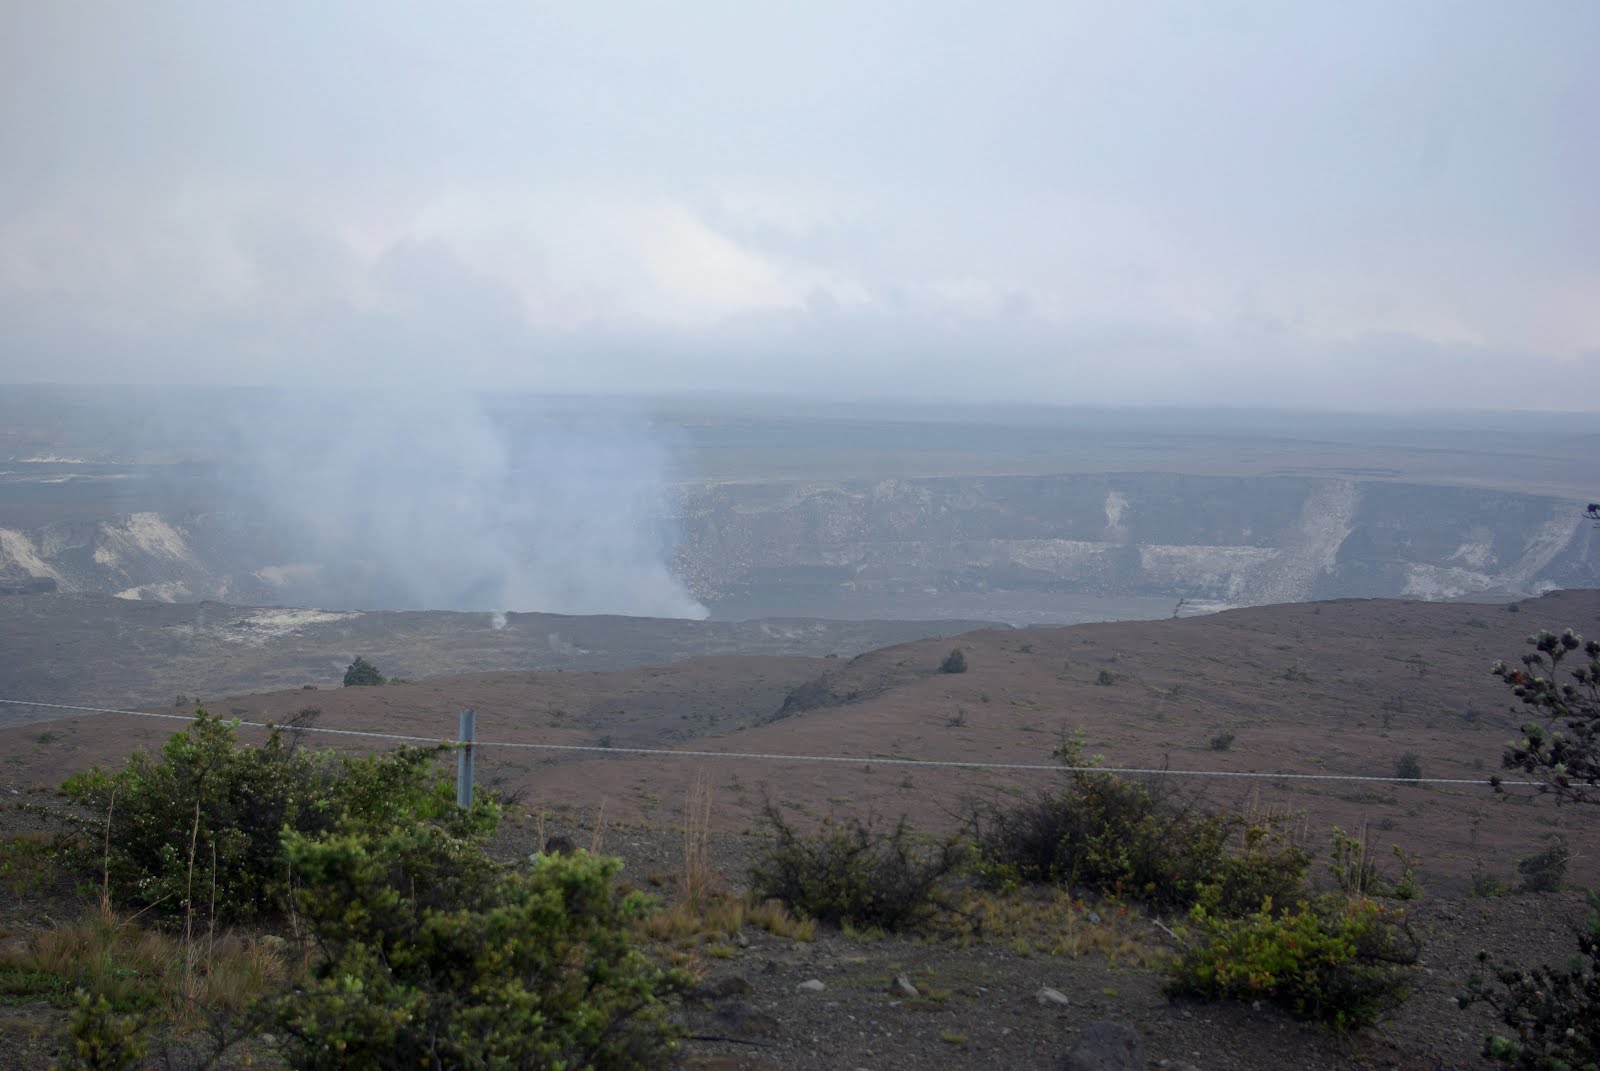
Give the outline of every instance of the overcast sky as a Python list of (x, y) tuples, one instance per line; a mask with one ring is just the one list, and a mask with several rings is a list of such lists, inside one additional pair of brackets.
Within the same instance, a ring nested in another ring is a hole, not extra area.
[(1262, 403), (1365, 407), (1464, 406), (1600, 409), (1600, 2), (971, 3), (345, 3), (85, 3), (0, 0), (0, 381), (454, 386), (560, 391), (716, 390), (1081, 403)]

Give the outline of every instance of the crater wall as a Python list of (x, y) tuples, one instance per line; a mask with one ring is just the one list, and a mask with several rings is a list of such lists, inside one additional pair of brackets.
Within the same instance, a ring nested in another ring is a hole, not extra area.
[[(1246, 605), (1348, 596), (1441, 598), (1512, 596), (1600, 583), (1594, 529), (1574, 501), (1495, 490), (1337, 478), (1121, 474), (939, 477), (821, 482), (727, 482), (679, 486), (670, 515), (641, 520), (669, 535), (673, 567), (696, 597), (709, 604), (738, 599), (776, 606), (802, 595), (813, 608), (834, 597), (1026, 592), (1185, 599), (1196, 605)], [(278, 603), (290, 579), (298, 592), (328, 563), (287, 560), (262, 518), (195, 509), (134, 511), (25, 527), (0, 525), (2, 590), (89, 592), (168, 602)]]

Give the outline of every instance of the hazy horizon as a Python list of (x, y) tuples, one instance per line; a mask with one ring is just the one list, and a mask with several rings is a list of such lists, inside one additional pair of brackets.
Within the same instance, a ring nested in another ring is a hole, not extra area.
[(787, 12), (714, 3), (580, 7), (499, 3), (452, 11), (364, 3), (241, 9), (195, 3), (7, 5), (0, 21), (0, 379), (29, 381), (649, 394), (687, 393), (1097, 406), (1231, 405), (1350, 410), (1600, 410), (1600, 123), (1600, 7), (1575, 0), (1519, 8), (1438, 1), (1403, 5), (1174, 4), (810, 5)]

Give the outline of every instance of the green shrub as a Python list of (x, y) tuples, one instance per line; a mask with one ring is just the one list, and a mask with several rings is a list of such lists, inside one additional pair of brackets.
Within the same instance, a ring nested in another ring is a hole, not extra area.
[(1469, 897), (1475, 898), (1490, 899), (1506, 895), (1510, 890), (1506, 882), (1498, 875), (1491, 872), (1476, 870), (1471, 877), (1468, 890)]
[(1342, 1029), (1364, 1027), (1404, 999), (1409, 968), (1417, 959), (1417, 944), (1401, 912), (1368, 899), (1328, 896), (1278, 913), (1266, 902), (1259, 911), (1239, 919), (1221, 918), (1198, 906), (1191, 910), (1191, 927), (1180, 956), (1168, 967), (1168, 993), (1240, 1001), (1271, 1000), (1295, 1015)]
[(1415, 752), (1405, 752), (1396, 759), (1394, 777), (1401, 779), (1416, 780), (1422, 778), (1422, 771), (1419, 755)]
[(818, 921), (895, 931), (913, 927), (937, 910), (940, 886), (961, 867), (966, 853), (958, 839), (934, 843), (917, 835), (903, 817), (886, 833), (874, 828), (870, 821), (853, 819), (842, 825), (828, 818), (818, 834), (805, 837), (784, 821), (778, 810), (769, 804), (765, 814), (774, 831), (774, 842), (758, 856), (751, 870), (751, 888), (759, 898), (778, 898), (793, 910)]
[(1495, 984), (1486, 981), (1481, 973), (1474, 973), (1458, 1002), (1464, 1007), (1479, 1001), (1491, 1004), (1512, 1034), (1491, 1035), (1485, 1038), (1484, 1055), (1502, 1064), (1531, 1071), (1562, 1071), (1600, 1067), (1600, 893), (1588, 892), (1589, 912), (1583, 929), (1578, 934), (1578, 954), (1564, 969), (1542, 966), (1527, 970), (1506, 963), (1490, 964), (1487, 953), (1479, 952), (1479, 963), (1490, 969)]
[(1118, 676), (1112, 671), (1102, 668), (1098, 672), (1095, 682), (1097, 686), (1111, 686), (1115, 684)]
[(942, 661), (939, 667), (940, 672), (951, 674), (965, 673), (968, 667), (965, 655), (959, 648), (953, 648)]
[(130, 1071), (140, 1064), (148, 1047), (149, 1021), (141, 1015), (117, 1015), (104, 997), (80, 990), (68, 1023), (67, 1036), (54, 1067), (60, 1071)]
[(300, 883), (296, 896), (299, 913), (326, 954), (310, 981), (279, 1002), (274, 1017), (290, 1065), (296, 1069), (456, 1067), (631, 1069), (664, 1065), (676, 1037), (661, 1002), (687, 979), (655, 968), (630, 942), (631, 925), (647, 907), (639, 894), (619, 898), (611, 882), (621, 863), (584, 852), (540, 858), (528, 872), (517, 873), (491, 862), (478, 844), (429, 825), (311, 837), (286, 836), (286, 853)]
[(1565, 878), (1571, 855), (1570, 849), (1563, 840), (1557, 839), (1542, 851), (1520, 859), (1516, 864), (1518, 872), (1523, 875), (1521, 892), (1546, 893), (1559, 891)]
[(1221, 752), (1229, 751), (1236, 737), (1233, 732), (1224, 730), (1211, 737), (1210, 746), (1211, 750)]
[(1292, 899), (1299, 894), (1310, 859), (1304, 851), (1288, 842), (1285, 831), (1272, 823), (1186, 809), (1158, 795), (1142, 783), (1087, 769), (1079, 742), (1071, 742), (1056, 752), (1071, 768), (1064, 785), (1021, 804), (976, 809), (970, 824), (977, 851), (979, 873), (992, 883), (1046, 882), (1126, 896), (1164, 907), (1186, 907), (1199, 901), (1226, 915), (1254, 911), (1267, 898)]
[(62, 785), (69, 797), (93, 811), (84, 821), (77, 862), (83, 870), (108, 879), (115, 900), (182, 913), (192, 896), (198, 905), (215, 904), (218, 919), (240, 919), (277, 914), (285, 905), (288, 875), (281, 840), (285, 828), (309, 835), (354, 826), (383, 828), (397, 821), (438, 821), (464, 834), (488, 833), (497, 817), (493, 806), (483, 801), (466, 814), (455, 808), (452, 787), (438, 779), (433, 766), (437, 749), (404, 747), (385, 754), (345, 759), (299, 749), (275, 730), (261, 746), (239, 747), (235, 725), (201, 710), (192, 726), (168, 739), (158, 760), (138, 751), (114, 774), (97, 767), (69, 779)]
[(343, 685), (347, 687), (368, 686), (379, 686), (386, 683), (385, 679), (374, 664), (370, 663), (363, 657), (358, 656), (347, 668), (343, 678)]

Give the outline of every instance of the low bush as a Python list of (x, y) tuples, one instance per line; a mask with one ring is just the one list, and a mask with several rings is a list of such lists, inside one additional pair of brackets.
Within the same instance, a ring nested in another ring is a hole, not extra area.
[(1492, 982), (1479, 973), (1473, 974), (1458, 1002), (1464, 1007), (1480, 1001), (1490, 1004), (1511, 1031), (1510, 1035), (1491, 1035), (1485, 1038), (1484, 1055), (1506, 1066), (1535, 1071), (1564, 1071), (1600, 1067), (1600, 893), (1588, 892), (1589, 915), (1577, 936), (1578, 954), (1563, 968), (1543, 966), (1527, 970), (1504, 962), (1491, 964), (1487, 953), (1479, 952), (1478, 961), (1490, 971)]
[(1405, 752), (1396, 759), (1394, 776), (1399, 779), (1416, 780), (1421, 779), (1422, 771), (1419, 755), (1415, 752)]
[(937, 908), (941, 885), (961, 868), (967, 854), (959, 840), (931, 841), (916, 834), (903, 817), (887, 832), (875, 828), (870, 820), (852, 819), (843, 824), (827, 819), (818, 834), (805, 836), (786, 823), (776, 807), (769, 805), (765, 814), (774, 832), (774, 841), (755, 861), (750, 874), (752, 891), (757, 897), (778, 899), (798, 913), (825, 923), (891, 931), (908, 929), (927, 919)]
[(1559, 891), (1564, 881), (1572, 852), (1564, 840), (1557, 839), (1543, 850), (1518, 860), (1516, 866), (1523, 878), (1520, 891), (1536, 893), (1546, 893)]
[(117, 1014), (105, 998), (79, 990), (76, 1004), (68, 1020), (67, 1037), (54, 1066), (59, 1071), (130, 1071), (141, 1063), (149, 1046), (149, 1021), (143, 1016)]
[(1312, 902), (1301, 902), (1292, 910), (1275, 911), (1269, 900), (1254, 913), (1239, 919), (1222, 918), (1197, 905), (1191, 912), (1191, 929), (1185, 935), (1181, 955), (1168, 967), (1168, 993), (1240, 1001), (1271, 1000), (1298, 1017), (1315, 1020), (1341, 1030), (1366, 1026), (1403, 1001), (1410, 967), (1416, 963), (1418, 946), (1401, 912), (1368, 899), (1327, 896)]
[(939, 666), (940, 672), (951, 674), (965, 673), (968, 668), (966, 657), (959, 648), (953, 648), (945, 657)]
[(1197, 902), (1226, 915), (1255, 911), (1267, 898), (1286, 900), (1299, 896), (1310, 857), (1290, 842), (1284, 828), (1269, 820), (1205, 813), (1178, 805), (1141, 783), (1086, 768), (1080, 741), (1058, 748), (1057, 755), (1070, 768), (1063, 786), (1019, 805), (976, 807), (970, 823), (981, 875), (992, 885), (1045, 882), (1129, 897), (1162, 907), (1186, 907)]
[(1234, 733), (1230, 731), (1222, 731), (1213, 736), (1210, 741), (1210, 747), (1212, 751), (1224, 752), (1230, 750), (1232, 745), (1236, 738)]
[(244, 919), (277, 914), (285, 905), (289, 874), (281, 844), (285, 829), (311, 835), (345, 827), (383, 828), (398, 821), (436, 821), (463, 835), (483, 835), (492, 830), (498, 811), (485, 800), (466, 813), (455, 807), (452, 787), (435, 774), (436, 749), (407, 747), (369, 757), (342, 758), (298, 748), (286, 734), (274, 730), (262, 746), (239, 746), (235, 726), (200, 709), (191, 727), (169, 738), (158, 759), (138, 751), (114, 774), (97, 767), (66, 780), (63, 791), (93, 812), (83, 820), (76, 861), (81, 870), (107, 882), (113, 899), (175, 913), (212, 904), (218, 919)]
[(631, 943), (632, 928), (647, 906), (639, 893), (620, 898), (612, 887), (620, 862), (583, 852), (539, 858), (528, 872), (516, 872), (491, 862), (479, 846), (431, 825), (308, 837), (293, 834), (285, 839), (290, 863), (302, 882), (295, 896), (300, 915), (326, 954), (311, 980), (278, 1003), (274, 1017), (291, 1066), (298, 1069), (456, 1067), (636, 1069), (661, 1066), (671, 1054), (676, 1034), (661, 1001), (688, 981), (685, 975), (658, 970)]

